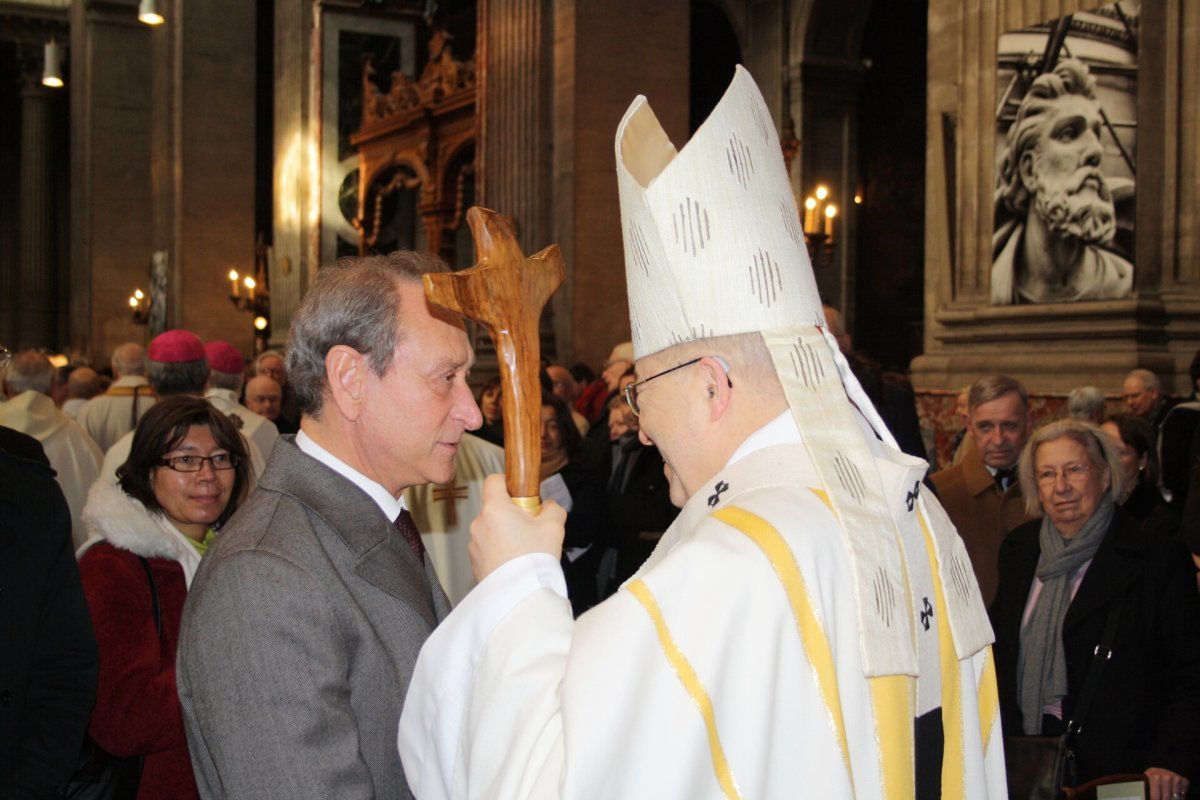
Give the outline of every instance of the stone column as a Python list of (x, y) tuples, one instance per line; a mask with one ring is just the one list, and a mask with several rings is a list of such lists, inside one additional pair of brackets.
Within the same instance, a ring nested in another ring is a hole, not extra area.
[[(477, 185), (477, 202), (509, 217), (515, 222), (518, 239), (527, 255), (536, 252), (551, 243), (550, 122), (552, 61), (545, 55), (554, 16), (550, 0), (480, 0), (477, 60), (481, 65), (477, 112), (480, 123), (480, 140), (477, 152), (480, 179)], [(561, 299), (548, 305), (542, 317), (542, 349), (544, 357), (555, 358), (562, 348), (550, 332), (562, 314)], [(477, 334), (475, 345), (482, 367), (486, 370), (495, 356), (488, 337)], [(558, 299), (566, 294), (565, 288), (558, 290)]]
[(115, 347), (125, 341), (143, 341), (147, 330), (131, 321), (127, 299), (135, 287), (148, 288), (150, 259), (154, 249), (150, 138), (152, 30), (136, 20), (137, 1), (86, 0), (71, 4), (69, 83), (71, 110), (71, 212), (70, 337), (72, 349), (90, 353), (95, 364), (107, 364)]
[(273, 260), (270, 274), (272, 347), (281, 348), (286, 340), (292, 316), (319, 265), (319, 251), (312, 240), (317, 233), (307, 210), (312, 194), (309, 184), (317, 165), (307, 161), (316, 150), (316, 131), (319, 127), (320, 103), (314, 99), (314, 64), (319, 62), (319, 49), (314, 53), (314, 24), (319, 31), (319, 6), (314, 2), (284, 2), (275, 4), (274, 37), (274, 169)]
[(40, 76), (33, 76), (25, 82), (21, 95), (20, 193), (19, 268), (17, 283), (17, 314), (16, 341), (8, 344), (9, 348), (42, 347), (56, 348), (57, 321), (55, 311), (55, 266), (52, 256), (53, 251), (52, 144), (51, 138), (52, 110), (51, 90), (40, 85)]
[(482, 177), (479, 193), (481, 202), (516, 220), (520, 244), (529, 253), (547, 245), (549, 197), (549, 75), (551, 66), (542, 49), (548, 38), (550, 15), (548, 0), (481, 0), (480, 5), (480, 50), (484, 67), (479, 107), (482, 148)]
[(640, 0), (555, 0), (553, 39), (553, 237), (547, 240), (561, 243), (568, 266), (567, 282), (554, 299), (560, 360), (601, 365), (614, 344), (630, 338), (624, 259), (614, 156), (614, 137), (620, 119), (637, 94), (645, 94), (669, 137), (681, 148), (688, 138), (688, 56), (689, 4), (683, 0), (647, 3)]
[(228, 300), (230, 268), (246, 276), (255, 273), (254, 196), (254, 160), (255, 6), (242, 0), (175, 0), (164, 5), (165, 23), (151, 32), (155, 87), (151, 111), (153, 200), (155, 212), (154, 250), (167, 252), (168, 273), (166, 326), (189, 328), (204, 340), (225, 339), (246, 355), (253, 351), (252, 315), (234, 307)]

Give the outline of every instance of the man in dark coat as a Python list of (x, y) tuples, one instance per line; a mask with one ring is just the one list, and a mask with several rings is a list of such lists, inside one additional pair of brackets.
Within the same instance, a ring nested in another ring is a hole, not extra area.
[(19, 798), (51, 798), (72, 772), (94, 701), (98, 654), (71, 544), (71, 517), (62, 493), (50, 468), (0, 449), (0, 703), (0, 796), (8, 800)]

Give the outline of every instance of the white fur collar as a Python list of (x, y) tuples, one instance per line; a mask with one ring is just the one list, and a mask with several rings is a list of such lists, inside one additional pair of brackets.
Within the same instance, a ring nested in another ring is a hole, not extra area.
[(79, 559), (91, 546), (100, 541), (107, 541), (113, 546), (147, 558), (163, 558), (181, 563), (189, 586), (200, 559), (199, 553), (186, 537), (163, 515), (151, 512), (139, 501), (126, 494), (117, 484), (101, 479), (95, 482), (89, 491), (82, 518), (87, 535), (87, 539), (76, 554)]

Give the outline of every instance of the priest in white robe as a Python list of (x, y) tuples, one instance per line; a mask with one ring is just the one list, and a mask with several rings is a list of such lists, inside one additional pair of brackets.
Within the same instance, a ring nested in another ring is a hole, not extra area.
[(573, 622), (558, 559), (564, 514), (551, 502), (535, 518), (508, 500), (502, 477), (488, 478), (482, 514), (472, 528), (472, 557), (479, 584), (427, 640), (410, 685), (400, 726), (399, 749), (412, 790), (418, 798), (1003, 798), (1006, 794), (989, 623), (962, 544), (937, 502), (919, 489), (925, 463), (900, 453), (827, 331), (770, 113), (748, 74), (740, 68), (722, 102), (684, 150), (676, 153), (643, 97), (636, 99), (618, 129), (616, 147), (637, 381), (625, 392), (646, 440), (660, 447), (680, 514), (647, 562), (614, 596)]

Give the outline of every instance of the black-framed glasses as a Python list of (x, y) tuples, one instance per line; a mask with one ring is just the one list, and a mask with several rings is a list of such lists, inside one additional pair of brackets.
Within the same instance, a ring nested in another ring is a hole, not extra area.
[(192, 473), (201, 471), (205, 462), (208, 462), (215, 471), (233, 470), (240, 464), (240, 458), (234, 453), (218, 453), (210, 456), (186, 455), (160, 459), (160, 465), (182, 473)]
[[(638, 402), (638, 396), (643, 386), (656, 379), (695, 364), (707, 356), (701, 356), (677, 365), (664, 371), (627, 385), (624, 389), (624, 397), (635, 417), (640, 417), (640, 408)], [(728, 376), (730, 368), (726, 361), (720, 356), (711, 356), (722, 368), (725, 372), (729, 387), (733, 386), (732, 381)]]

